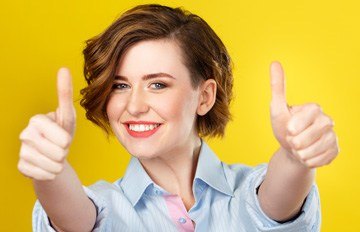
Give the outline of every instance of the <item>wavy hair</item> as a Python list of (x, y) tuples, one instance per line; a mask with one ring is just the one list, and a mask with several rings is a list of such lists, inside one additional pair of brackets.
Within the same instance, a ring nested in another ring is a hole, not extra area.
[(148, 40), (169, 39), (174, 41), (181, 47), (184, 65), (189, 69), (192, 87), (196, 89), (203, 80), (214, 79), (217, 84), (216, 100), (211, 110), (205, 115), (197, 117), (196, 125), (199, 136), (218, 137), (223, 137), (227, 123), (231, 118), (229, 107), (232, 97), (233, 78), (232, 73), (233, 64), (224, 44), (207, 23), (200, 17), (181, 8), (176, 8), (155, 4), (146, 4), (137, 6), (125, 12), (102, 33), (86, 41), (86, 45), (83, 51), (85, 61), (84, 66), (84, 75), (88, 85), (80, 91), (82, 97), (80, 104), (86, 111), (86, 117), (105, 131), (108, 136), (112, 132), (106, 112), (106, 107), (116, 72), (117, 66), (122, 56), (131, 46), (140, 41)]

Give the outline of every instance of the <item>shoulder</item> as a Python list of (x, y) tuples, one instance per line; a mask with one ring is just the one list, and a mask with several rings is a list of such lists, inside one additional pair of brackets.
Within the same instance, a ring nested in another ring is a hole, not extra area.
[(92, 184), (87, 186), (83, 186), (85, 190), (85, 191), (94, 193), (94, 194), (105, 197), (107, 196), (108, 197), (115, 194), (118, 195), (123, 195), (124, 193), (120, 185), (122, 178), (121, 178), (112, 183), (105, 180), (100, 180)]
[(263, 163), (256, 166), (251, 166), (243, 164), (227, 164), (223, 162), (222, 163), (223, 167), (226, 178), (231, 188), (235, 191), (244, 188), (248, 188), (253, 185), (260, 184), (263, 179), (265, 176), (267, 169), (267, 163)]
[(127, 201), (128, 201), (124, 193), (124, 192), (119, 183), (121, 182), (122, 178), (121, 178), (116, 181), (112, 183), (109, 182), (104, 180), (100, 180), (91, 185), (87, 186), (83, 186), (83, 188), (86, 193), (91, 200), (97, 205), (108, 206), (114, 205), (114, 200), (118, 203), (122, 203), (122, 204)]
[(122, 178), (119, 179), (112, 183), (105, 180), (100, 180), (86, 187), (94, 191), (100, 192), (109, 191), (117, 191), (121, 190), (119, 183), (121, 182)]

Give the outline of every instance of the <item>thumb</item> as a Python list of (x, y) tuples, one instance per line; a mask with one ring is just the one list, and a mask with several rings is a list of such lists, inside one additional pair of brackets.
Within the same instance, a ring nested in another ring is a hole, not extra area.
[(274, 116), (279, 115), (284, 113), (289, 114), (289, 111), (288, 106), (286, 101), (285, 88), (285, 83), (284, 72), (280, 63), (276, 61), (272, 62), (270, 67), (271, 85), (272, 96), (271, 105), (271, 114)]
[(69, 69), (65, 68), (59, 68), (57, 75), (57, 84), (58, 104), (58, 108), (56, 112), (56, 122), (72, 135), (74, 130), (75, 124), (75, 109), (73, 103), (73, 93), (72, 80), (71, 75)]

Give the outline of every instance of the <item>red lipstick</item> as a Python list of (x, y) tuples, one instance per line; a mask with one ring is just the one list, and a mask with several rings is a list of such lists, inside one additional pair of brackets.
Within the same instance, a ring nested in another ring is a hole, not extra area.
[[(160, 123), (145, 121), (126, 121), (124, 124), (125, 127), (129, 134), (134, 137), (139, 138), (145, 138), (149, 137), (155, 133), (159, 129), (161, 125)], [(152, 125), (156, 124), (159, 125), (155, 128), (151, 130), (141, 132), (137, 131), (134, 131), (130, 130), (130, 125), (128, 124), (137, 125), (135, 124)]]

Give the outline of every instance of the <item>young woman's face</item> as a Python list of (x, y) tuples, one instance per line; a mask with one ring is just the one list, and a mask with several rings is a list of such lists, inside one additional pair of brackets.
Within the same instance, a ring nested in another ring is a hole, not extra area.
[(117, 73), (117, 77), (113, 84), (113, 89), (107, 107), (107, 113), (110, 124), (116, 136), (122, 145), (127, 149), (129, 153), (139, 158), (147, 159), (165, 155), (173, 152), (193, 142), (197, 135), (195, 124), (197, 107), (199, 100), (199, 88), (194, 90), (191, 85), (190, 75), (188, 69), (183, 64), (180, 49), (174, 41), (164, 40), (153, 40), (149, 41), (142, 41), (132, 46), (125, 54), (118, 64)]

